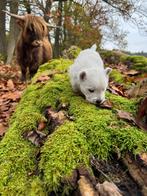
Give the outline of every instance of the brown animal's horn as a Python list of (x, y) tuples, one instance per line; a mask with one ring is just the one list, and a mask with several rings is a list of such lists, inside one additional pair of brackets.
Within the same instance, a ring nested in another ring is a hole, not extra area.
[(12, 17), (16, 18), (17, 19), (24, 20), (24, 16), (20, 16), (15, 14), (13, 14), (5, 10), (1, 10)]

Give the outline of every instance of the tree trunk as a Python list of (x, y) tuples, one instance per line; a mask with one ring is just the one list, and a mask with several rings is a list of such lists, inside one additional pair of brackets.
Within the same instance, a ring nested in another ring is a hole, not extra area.
[[(6, 63), (9, 64), (11, 63), (13, 57), (15, 46), (17, 39), (19, 30), (18, 29), (18, 25), (17, 27), (16, 21), (15, 19), (11, 17), (10, 22), (10, 26), (9, 37), (7, 51), (7, 59)], [(10, 2), (10, 12), (16, 14), (17, 14), (18, 10), (18, 1), (12, 1), (14, 2)]]
[(45, 21), (48, 22), (49, 22), (50, 16), (50, 12), (52, 5), (53, 0), (47, 0), (46, 3), (45, 11), (44, 16)]
[[(60, 40), (61, 32), (60, 28), (56, 28), (55, 33), (55, 37), (54, 52), (54, 57), (59, 57), (61, 51), (60, 50)], [(58, 22), (57, 26), (61, 26), (62, 24), (62, 0), (60, 0), (58, 6), (58, 14), (59, 12)]]
[(1, 11), (6, 9), (6, 1), (1, 1), (0, 6), (0, 40), (1, 38), (0, 45), (0, 54), (5, 55), (6, 55), (6, 40), (5, 25), (5, 13)]
[(28, 14), (31, 14), (31, 10), (30, 1), (26, 0), (24, 0), (23, 3), (25, 7)]

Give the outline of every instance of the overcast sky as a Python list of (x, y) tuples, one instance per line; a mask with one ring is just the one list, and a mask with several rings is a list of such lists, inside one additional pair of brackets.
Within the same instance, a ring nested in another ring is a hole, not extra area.
[[(120, 26), (122, 29), (128, 32), (126, 40), (127, 40), (128, 44), (126, 50), (133, 52), (140, 52), (142, 51), (147, 52), (147, 32), (146, 34), (138, 30), (138, 28), (130, 22), (125, 22), (121, 20)], [(132, 0), (135, 2), (142, 2), (141, 4), (142, 6), (143, 4), (142, 9), (146, 15), (147, 11), (147, 0)], [(110, 49), (117, 48), (113, 44), (109, 42), (104, 45), (105, 48)], [(144, 20), (147, 25), (147, 17), (145, 17)], [(143, 21), (138, 15), (134, 14), (134, 15), (138, 16), (136, 18), (140, 19), (139, 18)], [(147, 30), (146, 28), (145, 30)], [(147, 26), (146, 27), (147, 29)]]
[[(126, 23), (126, 24), (123, 25), (123, 29), (127, 31), (128, 32), (127, 39), (128, 45), (126, 49), (127, 50), (133, 52), (140, 52), (142, 51), (147, 52), (147, 34), (145, 35), (144, 33), (140, 32), (139, 31), (134, 25), (131, 25)], [(116, 48), (118, 47), (114, 46), (112, 42), (109, 42), (104, 45), (104, 47), (107, 49), (111, 49)]]

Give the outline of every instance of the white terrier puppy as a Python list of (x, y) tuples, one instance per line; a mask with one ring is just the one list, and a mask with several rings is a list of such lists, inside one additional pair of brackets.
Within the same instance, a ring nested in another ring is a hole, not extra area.
[(108, 67), (104, 70), (104, 65), (102, 60), (98, 52), (95, 51), (97, 47), (95, 43), (91, 48), (81, 51), (77, 58), (75, 59), (74, 64), (71, 65), (69, 70), (69, 74), (71, 82), (72, 87), (75, 92), (81, 92), (85, 97), (87, 101), (91, 103), (98, 104), (102, 103), (105, 99), (105, 92), (108, 86), (109, 74), (110, 73), (112, 69)]

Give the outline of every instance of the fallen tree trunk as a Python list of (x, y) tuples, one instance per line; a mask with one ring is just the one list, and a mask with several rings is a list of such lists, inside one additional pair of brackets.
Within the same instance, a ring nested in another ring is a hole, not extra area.
[(127, 154), (123, 159), (124, 164), (127, 166), (129, 172), (132, 177), (137, 183), (140, 186), (142, 194), (145, 196), (147, 196), (147, 160), (145, 160), (144, 161), (144, 156), (145, 158), (145, 159), (147, 158), (147, 154), (144, 153), (143, 157), (141, 156), (137, 156), (136, 159), (131, 155)]
[(143, 152), (147, 149), (147, 135), (134, 126), (117, 118), (115, 110), (119, 109), (134, 113), (136, 106), (136, 99), (132, 100), (108, 93), (107, 96), (113, 104), (113, 110), (98, 108), (94, 105), (88, 103), (81, 97), (73, 93), (69, 81), (67, 73), (68, 66), (73, 62), (67, 60), (62, 59), (58, 60), (54, 60), (40, 67), (38, 72), (31, 83), (25, 91), (10, 122), (10, 128), (0, 143), (0, 193), (3, 195), (44, 195), (52, 193), (64, 194), (69, 195), (73, 190), (77, 188), (79, 178), (78, 176), (73, 184), (69, 179), (73, 179), (73, 171), (77, 169), (81, 166), (89, 170), (92, 176), (93, 174), (89, 159), (91, 154), (102, 160), (108, 160), (116, 151), (123, 155), (129, 151), (133, 153), (134, 155)]

